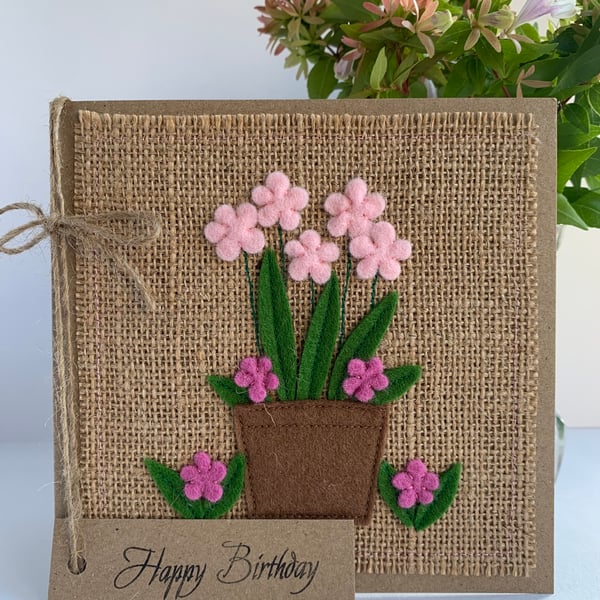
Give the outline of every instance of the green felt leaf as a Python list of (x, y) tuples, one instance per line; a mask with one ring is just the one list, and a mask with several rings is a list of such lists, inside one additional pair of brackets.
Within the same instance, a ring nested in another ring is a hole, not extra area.
[(207, 376), (207, 380), (209, 384), (217, 394), (228, 406), (233, 407), (239, 404), (250, 404), (251, 402), (247, 390), (236, 385), (233, 379), (228, 377), (218, 376)]
[(395, 401), (406, 393), (420, 378), (422, 371), (420, 365), (404, 365), (399, 367), (387, 369), (384, 372), (389, 381), (389, 386), (384, 390), (376, 392), (374, 399), (369, 404), (382, 405)]
[(398, 491), (392, 486), (392, 480), (396, 472), (393, 466), (382, 460), (379, 471), (378, 482), (378, 489), (383, 500), (401, 522), (408, 527), (413, 527), (418, 531), (426, 529), (442, 517), (447, 511), (453, 502), (458, 490), (462, 467), (461, 463), (455, 463), (439, 475), (440, 486), (433, 492), (434, 500), (428, 505), (418, 504), (409, 509), (403, 509), (398, 504)]
[(326, 99), (333, 91), (337, 82), (334, 71), (334, 61), (329, 57), (317, 61), (311, 69), (307, 79), (307, 87), (310, 99)]
[(385, 47), (382, 47), (379, 52), (371, 73), (370, 78), (370, 84), (371, 88), (375, 89), (379, 89), (386, 73), (387, 67), (387, 60), (386, 51)]
[(182, 517), (188, 519), (214, 519), (218, 518), (230, 510), (240, 497), (244, 484), (246, 460), (243, 454), (239, 453), (232, 458), (227, 467), (227, 473), (222, 483), (223, 491), (223, 496), (218, 502), (212, 503), (205, 499), (193, 501), (188, 499), (183, 492), (185, 483), (181, 478), (179, 472), (169, 468), (151, 459), (145, 458), (144, 463), (155, 483), (169, 505)]
[(587, 229), (587, 226), (585, 222), (569, 202), (563, 194), (557, 194), (557, 223), (560, 224), (572, 225), (582, 229)]
[(330, 367), (340, 326), (340, 305), (339, 284), (337, 276), (334, 272), (324, 288), (320, 296), (311, 320), (306, 337), (298, 374), (298, 380), (297, 399), (319, 399), (324, 387)]
[(345, 377), (348, 362), (353, 358), (359, 358), (363, 360), (367, 360), (373, 357), (393, 318), (398, 299), (398, 292), (391, 292), (382, 299), (358, 324), (346, 339), (335, 360), (328, 389), (328, 396), (329, 400), (342, 399), (346, 396), (342, 388), (342, 384)]
[(402, 523), (408, 527), (414, 527), (413, 518), (410, 511), (401, 508), (398, 504), (398, 491), (392, 486), (392, 480), (396, 472), (393, 466), (386, 461), (382, 461), (379, 471), (378, 478), (378, 486), (379, 492), (383, 500), (393, 513)]
[(595, 153), (596, 148), (583, 148), (585, 149), (569, 150), (559, 150), (557, 154), (557, 191), (562, 191), (568, 181), (578, 168), (582, 164)]
[(199, 501), (204, 503), (204, 519), (216, 519), (230, 511), (238, 500), (243, 490), (246, 465), (246, 460), (244, 454), (236, 453), (227, 465), (227, 473), (222, 483), (223, 491), (223, 496), (217, 503), (211, 503), (204, 499)]
[(434, 493), (434, 501), (428, 505), (418, 505), (414, 518), (414, 527), (418, 532), (429, 527), (443, 516), (452, 504), (458, 490), (462, 467), (461, 463), (455, 463), (439, 475), (440, 486)]
[(201, 507), (195, 507), (193, 501), (188, 500), (184, 494), (184, 483), (180, 476), (179, 472), (169, 468), (151, 459), (145, 458), (144, 463), (153, 480), (169, 505), (182, 517), (186, 519), (203, 518), (199, 515)]
[(271, 360), (274, 372), (279, 379), (278, 397), (282, 400), (294, 400), (296, 391), (296, 372), (297, 364), (295, 340), (291, 312), (284, 282), (277, 261), (275, 252), (270, 248), (265, 251), (260, 269), (258, 295), (258, 310), (259, 330), (264, 352)]

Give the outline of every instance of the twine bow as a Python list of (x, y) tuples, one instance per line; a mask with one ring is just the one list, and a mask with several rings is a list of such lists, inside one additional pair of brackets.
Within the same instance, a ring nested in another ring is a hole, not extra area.
[[(76, 242), (83, 251), (96, 251), (106, 259), (111, 262), (127, 277), (134, 283), (147, 307), (154, 311), (156, 307), (151, 291), (139, 273), (119, 251), (119, 247), (123, 248), (148, 244), (158, 239), (161, 232), (160, 219), (151, 212), (121, 211), (111, 211), (99, 214), (83, 216), (73, 215), (46, 215), (40, 207), (32, 203), (20, 202), (0, 208), (0, 215), (15, 210), (24, 210), (30, 212), (34, 217), (31, 221), (13, 229), (0, 237), (0, 252), (9, 255), (19, 254), (32, 248), (47, 237), (60, 236), (72, 242)], [(109, 226), (116, 223), (129, 225), (136, 231), (131, 235), (120, 234)], [(23, 244), (11, 248), (7, 245), (24, 233), (38, 231)]]

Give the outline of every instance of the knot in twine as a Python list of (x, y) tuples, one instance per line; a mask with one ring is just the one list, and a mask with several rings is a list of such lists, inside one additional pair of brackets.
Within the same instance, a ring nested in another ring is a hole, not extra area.
[[(126, 276), (133, 281), (145, 304), (151, 310), (155, 310), (156, 304), (149, 288), (139, 273), (117, 249), (148, 244), (157, 240), (161, 233), (161, 226), (159, 217), (150, 212), (136, 211), (109, 211), (104, 213), (84, 216), (72, 215), (46, 215), (39, 206), (31, 203), (19, 202), (0, 208), (0, 216), (10, 211), (23, 210), (30, 212), (34, 218), (29, 222), (17, 227), (0, 237), (0, 253), (15, 255), (27, 251), (48, 237), (57, 236), (78, 244), (83, 251), (96, 251), (106, 259), (111, 262)], [(109, 226), (115, 223), (130, 225), (134, 228), (134, 233), (130, 235), (119, 234)], [(37, 233), (21, 245), (9, 247), (8, 244), (23, 234), (30, 231)]]

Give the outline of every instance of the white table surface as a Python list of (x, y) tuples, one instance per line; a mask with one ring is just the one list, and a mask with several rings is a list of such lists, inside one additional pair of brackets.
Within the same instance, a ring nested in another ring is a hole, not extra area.
[[(1, 477), (0, 510), (0, 600), (41, 600), (46, 598), (52, 533), (53, 511), (52, 450), (49, 445), (31, 443), (27, 444), (0, 443), (0, 469)], [(566, 452), (556, 489), (555, 540), (555, 599), (560, 600), (600, 600), (600, 470), (598, 463), (600, 456), (600, 429), (567, 429)], [(358, 597), (368, 599), (399, 597), (406, 600), (416, 596), (406, 594), (378, 596), (365, 594)], [(508, 597), (489, 595), (469, 595), (470, 599), (483, 598), (490, 600)], [(419, 600), (442, 596), (418, 595)], [(531, 596), (508, 596), (515, 599), (531, 598)]]

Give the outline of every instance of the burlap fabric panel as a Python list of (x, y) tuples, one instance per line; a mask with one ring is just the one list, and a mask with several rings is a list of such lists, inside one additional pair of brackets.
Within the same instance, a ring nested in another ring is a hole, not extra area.
[[(316, 115), (124, 116), (82, 111), (75, 131), (75, 214), (87, 214), (124, 208), (156, 212), (163, 220), (163, 235), (155, 247), (127, 249), (127, 259), (140, 271), (160, 305), (154, 314), (146, 312), (127, 280), (93, 255), (76, 257), (76, 293), (81, 487), (84, 517), (165, 518), (174, 516), (144, 469), (142, 459), (148, 456), (178, 469), (200, 448), (225, 461), (237, 450), (230, 409), (206, 385), (207, 373), (231, 375), (242, 357), (256, 352), (242, 258), (233, 263), (220, 262), (201, 232), (219, 204), (248, 202), (251, 190), (277, 169), (311, 193), (300, 228), (315, 228), (328, 240), (323, 202), (329, 193), (342, 190), (351, 177), (361, 176), (388, 200), (383, 218), (393, 223), (400, 237), (412, 240), (415, 249), (397, 281), (378, 286), (378, 297), (393, 288), (400, 294), (397, 313), (379, 354), (387, 364), (417, 363), (423, 366), (423, 378), (404, 399), (392, 405), (385, 458), (399, 469), (409, 458), (422, 457), (437, 472), (460, 460), (464, 467), (459, 493), (448, 514), (431, 528), (418, 533), (401, 525), (378, 497), (370, 526), (356, 528), (356, 571), (393, 574), (527, 575), (535, 565), (535, 428), (537, 376), (535, 221), (536, 129), (530, 114), (450, 113), (384, 116)], [(306, 329), (310, 300), (308, 283), (288, 283), (299, 343)], [(368, 309), (371, 285), (353, 277), (348, 298), (348, 327), (352, 327)], [(242, 519), (248, 510), (243, 498), (229, 516)], [(343, 278), (345, 247), (342, 242), (338, 273)], [(267, 234), (271, 246), (276, 246), (276, 234)], [(253, 256), (249, 265), (254, 274), (258, 263)]]

